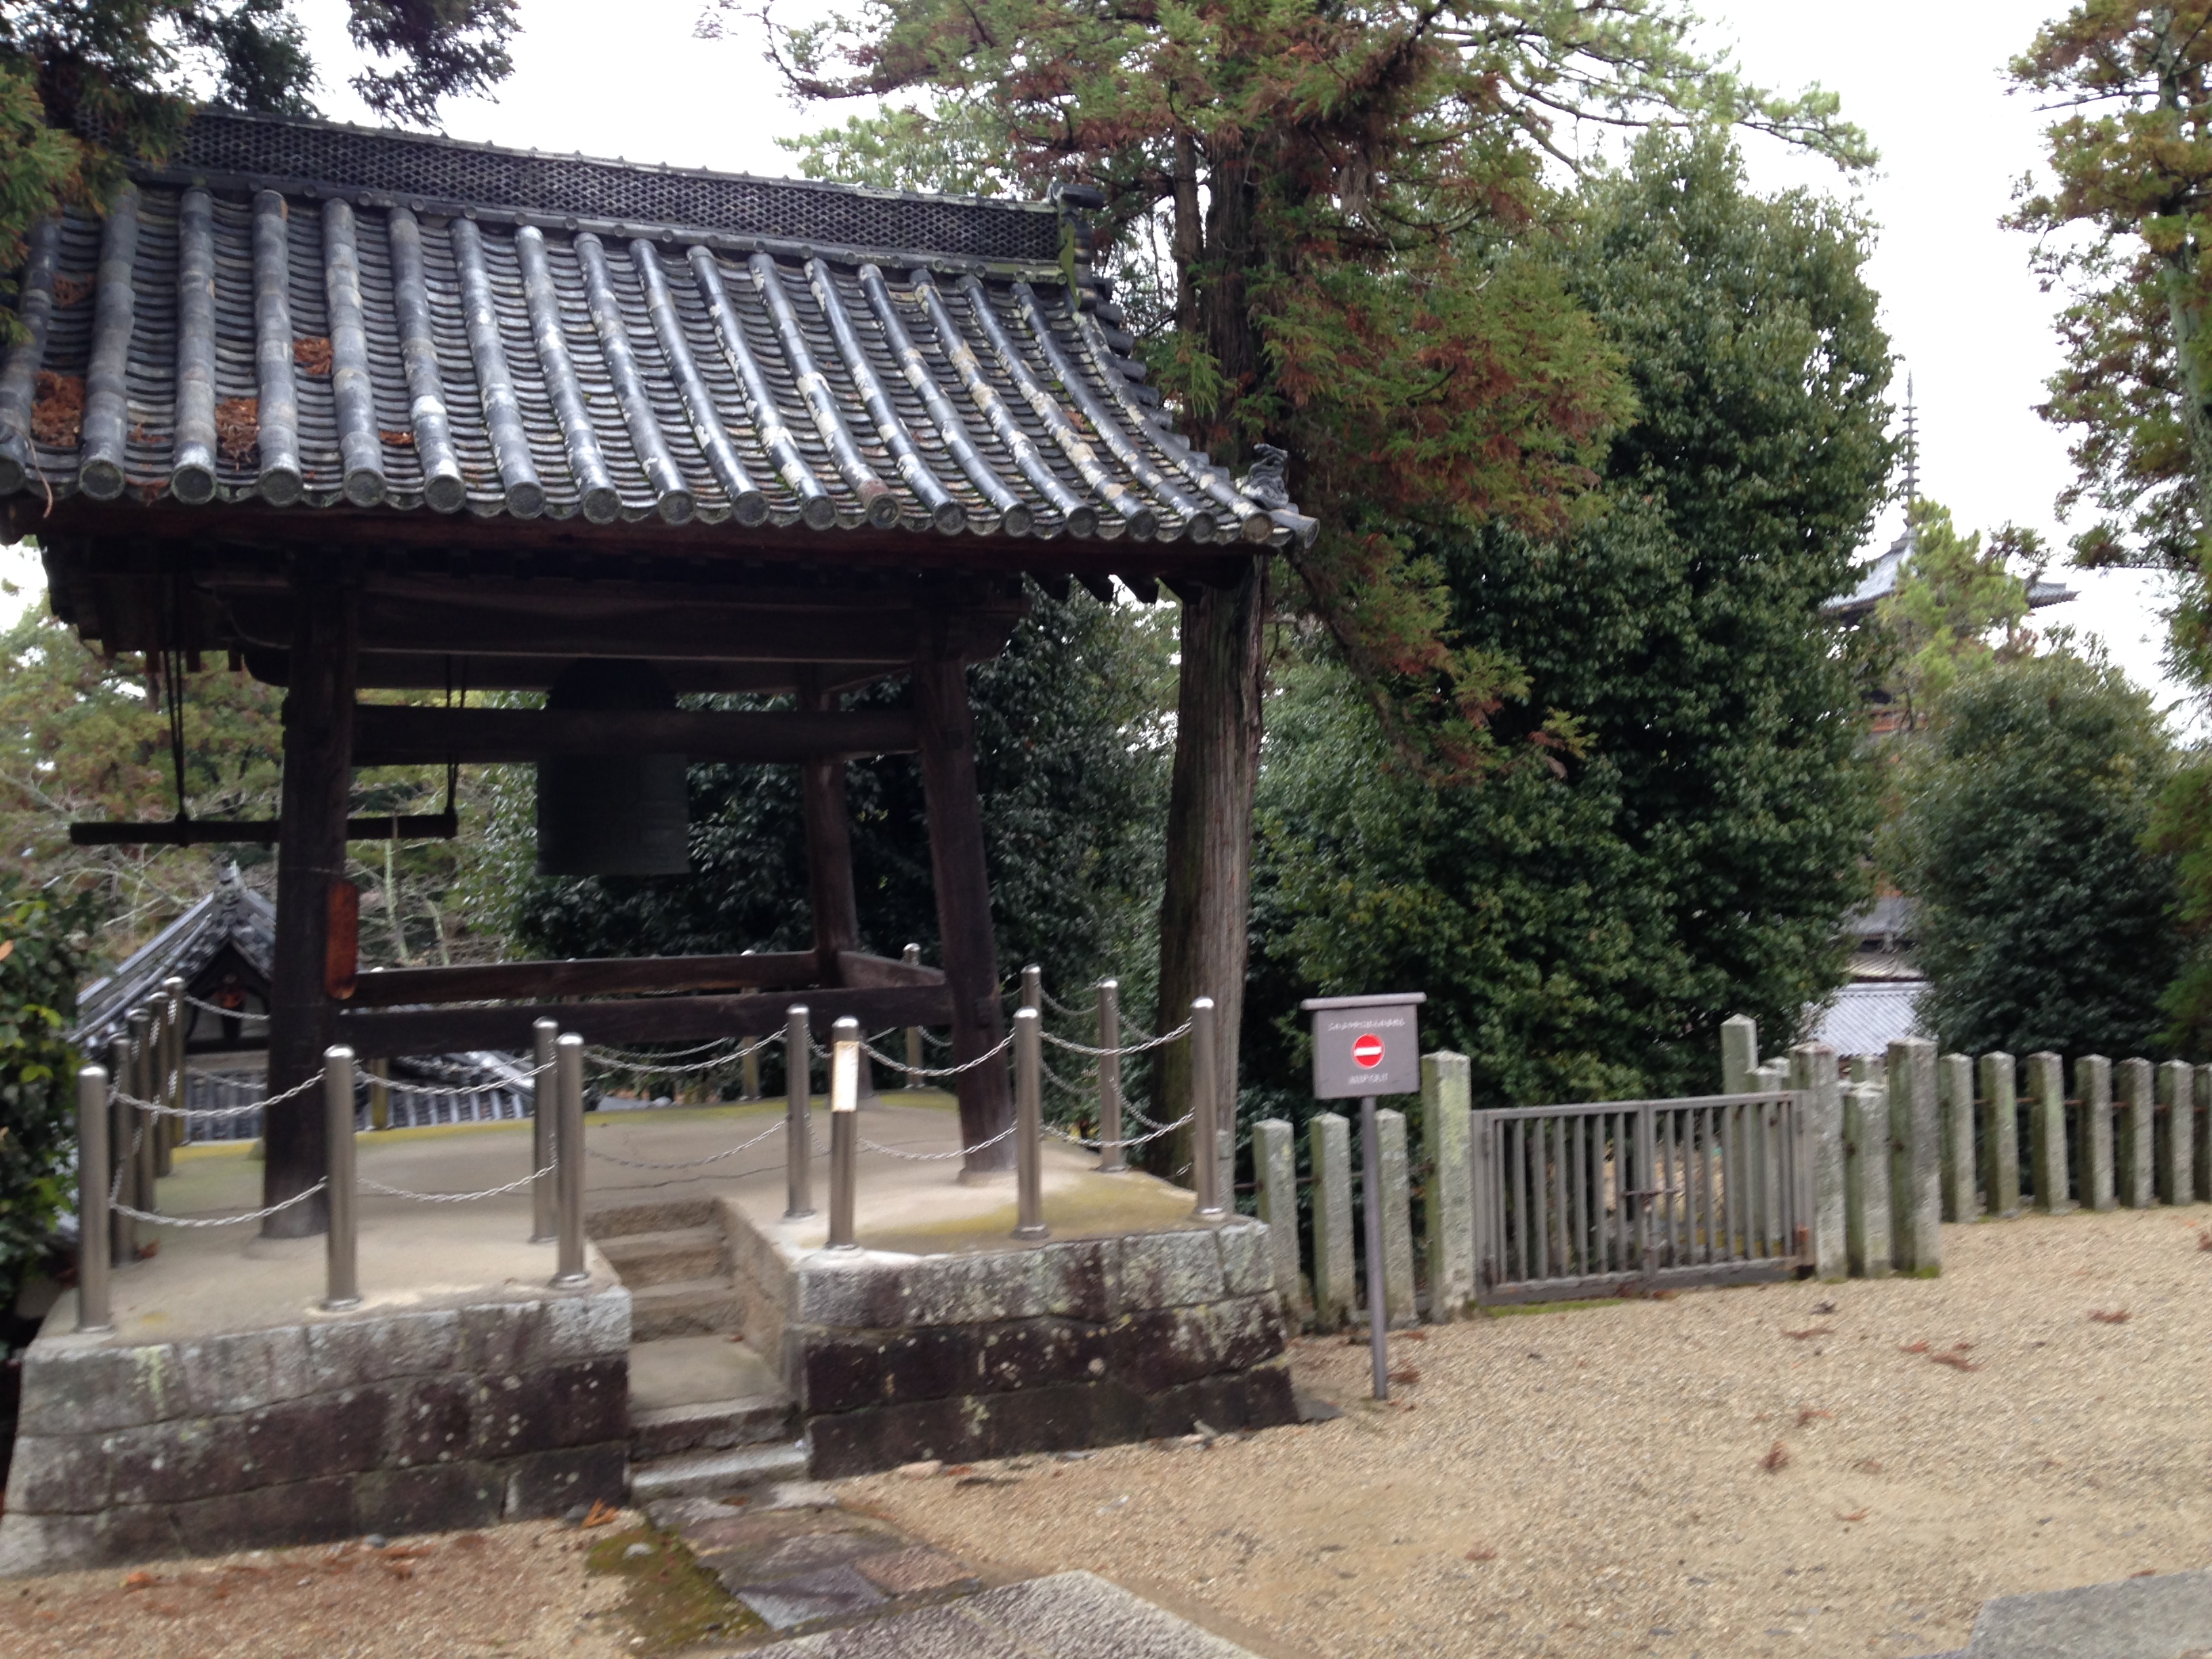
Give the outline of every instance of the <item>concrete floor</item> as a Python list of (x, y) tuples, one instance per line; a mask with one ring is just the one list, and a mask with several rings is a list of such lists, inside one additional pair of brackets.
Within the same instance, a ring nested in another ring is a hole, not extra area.
[[(638, 1169), (635, 1164), (681, 1164), (726, 1151), (780, 1123), (785, 1108), (776, 1103), (590, 1113), (586, 1127), (587, 1210), (684, 1199), (727, 1197), (788, 1257), (818, 1249), (827, 1238), (828, 1158), (819, 1150), (809, 1164), (816, 1214), (787, 1223), (782, 1134), (775, 1132), (749, 1150), (696, 1169)], [(326, 1259), (323, 1239), (268, 1240), (249, 1222), (234, 1228), (140, 1227), (141, 1243), (157, 1246), (151, 1259), (118, 1267), (112, 1280), (117, 1344), (167, 1341), (203, 1333), (345, 1316), (321, 1313)], [(526, 1189), (467, 1203), (425, 1203), (363, 1190), (359, 1199), (359, 1274), (365, 1312), (534, 1293), (555, 1272), (555, 1245), (531, 1243), (531, 1193)], [(923, 1162), (893, 1155), (954, 1152), (958, 1122), (949, 1095), (893, 1093), (860, 1114), (862, 1139), (890, 1151), (862, 1151), (858, 1160), (858, 1242), (870, 1249), (931, 1255), (1011, 1248), (1016, 1207), (1012, 1172), (963, 1182), (957, 1157)], [(531, 1125), (509, 1121), (366, 1133), (357, 1138), (357, 1170), (363, 1181), (421, 1193), (471, 1192), (504, 1184), (530, 1173)], [(1138, 1172), (1099, 1176), (1093, 1154), (1048, 1138), (1043, 1150), (1045, 1220), (1058, 1239), (1190, 1226), (1191, 1194)], [(163, 1213), (206, 1218), (258, 1207), (262, 1165), (243, 1142), (182, 1148), (157, 1197)], [(595, 1249), (586, 1249), (595, 1287), (613, 1282), (614, 1274)], [(811, 1128), (817, 1148), (829, 1141), (826, 1103), (817, 1102)]]

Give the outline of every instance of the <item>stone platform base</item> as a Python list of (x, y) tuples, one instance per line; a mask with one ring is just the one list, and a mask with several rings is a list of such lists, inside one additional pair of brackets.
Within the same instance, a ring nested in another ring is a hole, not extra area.
[(1285, 1354), (1287, 1335), (1264, 1224), (1248, 1220), (933, 1255), (797, 1248), (730, 1206), (728, 1224), (749, 1342), (778, 1354), (810, 1443), (814, 1475), (828, 1480), (928, 1459), (963, 1462), (1188, 1434), (1200, 1420), (1216, 1430), (1277, 1425), (1297, 1420)]
[(561, 1513), (581, 1501), (622, 1502), (626, 1472), (629, 1295), (602, 1271), (574, 1293), (513, 1286), (455, 1306), (307, 1314), (295, 1322), (153, 1342), (140, 1328), (101, 1337), (68, 1334), (74, 1301), (66, 1297), (23, 1359), (21, 1416), (0, 1526), (0, 1577), (388, 1533), (443, 1530)]

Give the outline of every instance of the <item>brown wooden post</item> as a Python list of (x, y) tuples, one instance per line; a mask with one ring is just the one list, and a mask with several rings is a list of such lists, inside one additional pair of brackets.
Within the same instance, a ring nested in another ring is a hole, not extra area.
[[(268, 1080), (272, 1097), (293, 1087), (321, 1069), (324, 1049), (335, 1039), (335, 1004), (325, 988), (331, 884), (344, 880), (356, 657), (356, 604), (352, 586), (330, 575), (295, 578), (294, 630), (284, 711), (284, 748), (276, 927), (270, 1000)], [(264, 1204), (279, 1203), (316, 1184), (328, 1168), (325, 1105), (319, 1091), (309, 1090), (265, 1113)], [(307, 1237), (327, 1231), (327, 1206), (319, 1195), (267, 1218), (263, 1230), (268, 1237)]]
[[(842, 757), (810, 760), (801, 765), (801, 795), (809, 872), (810, 901), (818, 982), (825, 988), (842, 983), (837, 952), (858, 950), (860, 941), (847, 786), (847, 763)], [(799, 677), (797, 706), (804, 712), (834, 712), (842, 699), (821, 690), (819, 670), (804, 668)], [(872, 1063), (862, 1054), (859, 1071), (858, 1097), (871, 1105), (878, 1099)]]
[[(925, 647), (914, 665), (915, 706), (920, 720), (920, 754), (929, 826), (933, 874), (940, 926), (943, 967), (952, 1002), (952, 1063), (965, 1063), (996, 1046), (1005, 1036), (975, 764), (974, 728), (963, 666), (957, 659)], [(963, 1144), (973, 1146), (1010, 1128), (1014, 1111), (1006, 1066), (991, 1062), (960, 1073), (956, 1081)], [(1011, 1138), (968, 1158), (964, 1170), (969, 1174), (1008, 1170), (1014, 1163)]]
[[(836, 953), (858, 949), (859, 936), (844, 760), (841, 757), (811, 759), (801, 765), (801, 793), (808, 865), (813, 936), (820, 984), (830, 988), (842, 983)], [(829, 712), (838, 700), (820, 690), (820, 671), (807, 668), (799, 674), (797, 705), (804, 712)]]

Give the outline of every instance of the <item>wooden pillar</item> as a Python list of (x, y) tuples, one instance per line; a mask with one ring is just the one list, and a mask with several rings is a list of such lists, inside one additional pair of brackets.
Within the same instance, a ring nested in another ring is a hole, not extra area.
[[(840, 757), (808, 761), (801, 766), (801, 799), (809, 872), (811, 915), (818, 982), (826, 987), (842, 983), (838, 951), (858, 950), (860, 942), (845, 759)], [(822, 691), (820, 671), (803, 668), (799, 677), (797, 707), (804, 712), (833, 711), (842, 700)], [(858, 1098), (871, 1104), (878, 1098), (872, 1063), (863, 1055), (859, 1072)]]
[[(809, 760), (801, 765), (801, 794), (810, 884), (810, 901), (818, 980), (823, 987), (841, 984), (837, 952), (858, 950), (859, 937), (849, 817), (847, 803), (845, 762), (841, 758)], [(805, 712), (828, 712), (838, 700), (821, 690), (819, 670), (806, 669), (799, 676), (797, 707)]]
[[(915, 701), (919, 720), (920, 757), (929, 826), (933, 876), (940, 926), (944, 970), (952, 1004), (952, 1062), (963, 1064), (996, 1046), (1005, 1035), (975, 763), (973, 720), (962, 665), (957, 658), (925, 647), (914, 666)], [(1013, 1106), (1006, 1066), (993, 1062), (961, 1073), (956, 1081), (963, 1144), (971, 1146), (1006, 1131), (1012, 1122)], [(967, 1158), (964, 1170), (969, 1175), (1012, 1169), (1015, 1152), (1010, 1138)]]
[[(334, 1030), (335, 1004), (325, 990), (331, 886), (344, 879), (356, 654), (356, 605), (351, 586), (328, 577), (295, 580), (294, 629), (286, 700), (276, 926), (270, 1001), (269, 1093), (280, 1094), (317, 1073)], [(307, 1091), (265, 1114), (264, 1204), (278, 1203), (315, 1184), (327, 1170), (325, 1103), (319, 1091)], [(327, 1231), (327, 1208), (320, 1194), (265, 1220), (265, 1237), (305, 1237)]]

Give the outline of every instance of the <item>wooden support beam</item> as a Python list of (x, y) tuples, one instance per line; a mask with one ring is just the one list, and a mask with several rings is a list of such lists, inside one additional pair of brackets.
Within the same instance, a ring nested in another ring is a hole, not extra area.
[(547, 1017), (592, 1042), (623, 1044), (762, 1036), (782, 1029), (790, 1005), (804, 1002), (816, 1030), (825, 1030), (836, 1019), (850, 1015), (866, 1030), (902, 1024), (946, 1024), (951, 1017), (950, 993), (943, 987), (910, 987), (857, 990), (811, 988), (795, 991), (427, 1010), (349, 1010), (337, 1018), (338, 1034), (363, 1060), (482, 1049), (521, 1050), (529, 1048), (533, 1021)]
[[(269, 1092), (280, 1095), (317, 1073), (334, 1031), (334, 1006), (325, 989), (331, 887), (346, 878), (346, 839), (353, 741), (357, 596), (349, 587), (329, 580), (302, 580), (293, 592), (289, 644), (302, 671), (285, 699), (276, 912), (270, 997)], [(291, 1200), (323, 1179), (328, 1168), (325, 1102), (313, 1088), (267, 1111), (264, 1120), (264, 1205)], [(327, 1231), (327, 1205), (320, 1193), (270, 1217), (264, 1223), (264, 1237), (299, 1238)]]
[[(859, 936), (850, 826), (847, 804), (845, 763), (843, 755), (818, 755), (804, 760), (800, 768), (801, 799), (809, 877), (809, 899), (818, 981), (825, 985), (839, 983), (841, 955), (858, 950)], [(835, 696), (822, 689), (820, 673), (810, 669), (801, 672), (797, 701), (801, 714), (825, 720), (842, 718)]]
[(426, 708), (363, 703), (355, 714), (354, 763), (362, 766), (442, 763), (450, 758), (472, 763), (529, 762), (550, 757), (635, 753), (683, 755), (696, 760), (789, 764), (818, 757), (911, 752), (920, 745), (912, 711), (884, 708), (848, 713), (551, 709), (532, 710)]
[[(1006, 1030), (992, 923), (988, 876), (975, 760), (974, 726), (963, 666), (954, 653), (942, 648), (917, 657), (914, 677), (934, 887), (939, 917), (944, 969), (950, 994), (954, 1064), (974, 1060), (1001, 1042)], [(963, 1146), (974, 1146), (1002, 1133), (1014, 1121), (1007, 1066), (991, 1061), (959, 1073), (956, 1081)], [(1011, 1140), (1004, 1139), (967, 1159), (964, 1174), (978, 1175), (1012, 1168), (1015, 1156)]]
[[(488, 597), (455, 582), (436, 600), (398, 594), (380, 594), (363, 602), (361, 640), (368, 649), (480, 656), (503, 655), (702, 659), (810, 664), (874, 663), (910, 654), (925, 615), (893, 595), (867, 607), (823, 603), (811, 609), (767, 607), (745, 603), (742, 592), (704, 588), (690, 596), (629, 599), (580, 584), (563, 584), (534, 605), (505, 595)], [(956, 611), (950, 619), (951, 648), (971, 661), (997, 655), (1020, 613), (1009, 607)], [(276, 596), (245, 592), (230, 597), (228, 609), (245, 644), (258, 646), (285, 645), (283, 604)]]
[[(173, 820), (143, 822), (92, 822), (70, 824), (70, 841), (75, 846), (129, 845), (192, 846), (276, 843), (282, 837), (282, 821)], [(344, 833), (349, 842), (453, 838), (459, 834), (456, 813), (348, 818)]]
[(860, 988), (914, 985), (943, 985), (946, 978), (942, 969), (850, 951), (839, 953), (839, 981), (848, 988)]
[(360, 974), (350, 1006), (376, 1008), (485, 1000), (797, 988), (815, 984), (816, 958), (811, 951), (690, 957), (526, 961), (464, 966), (386, 969)]

